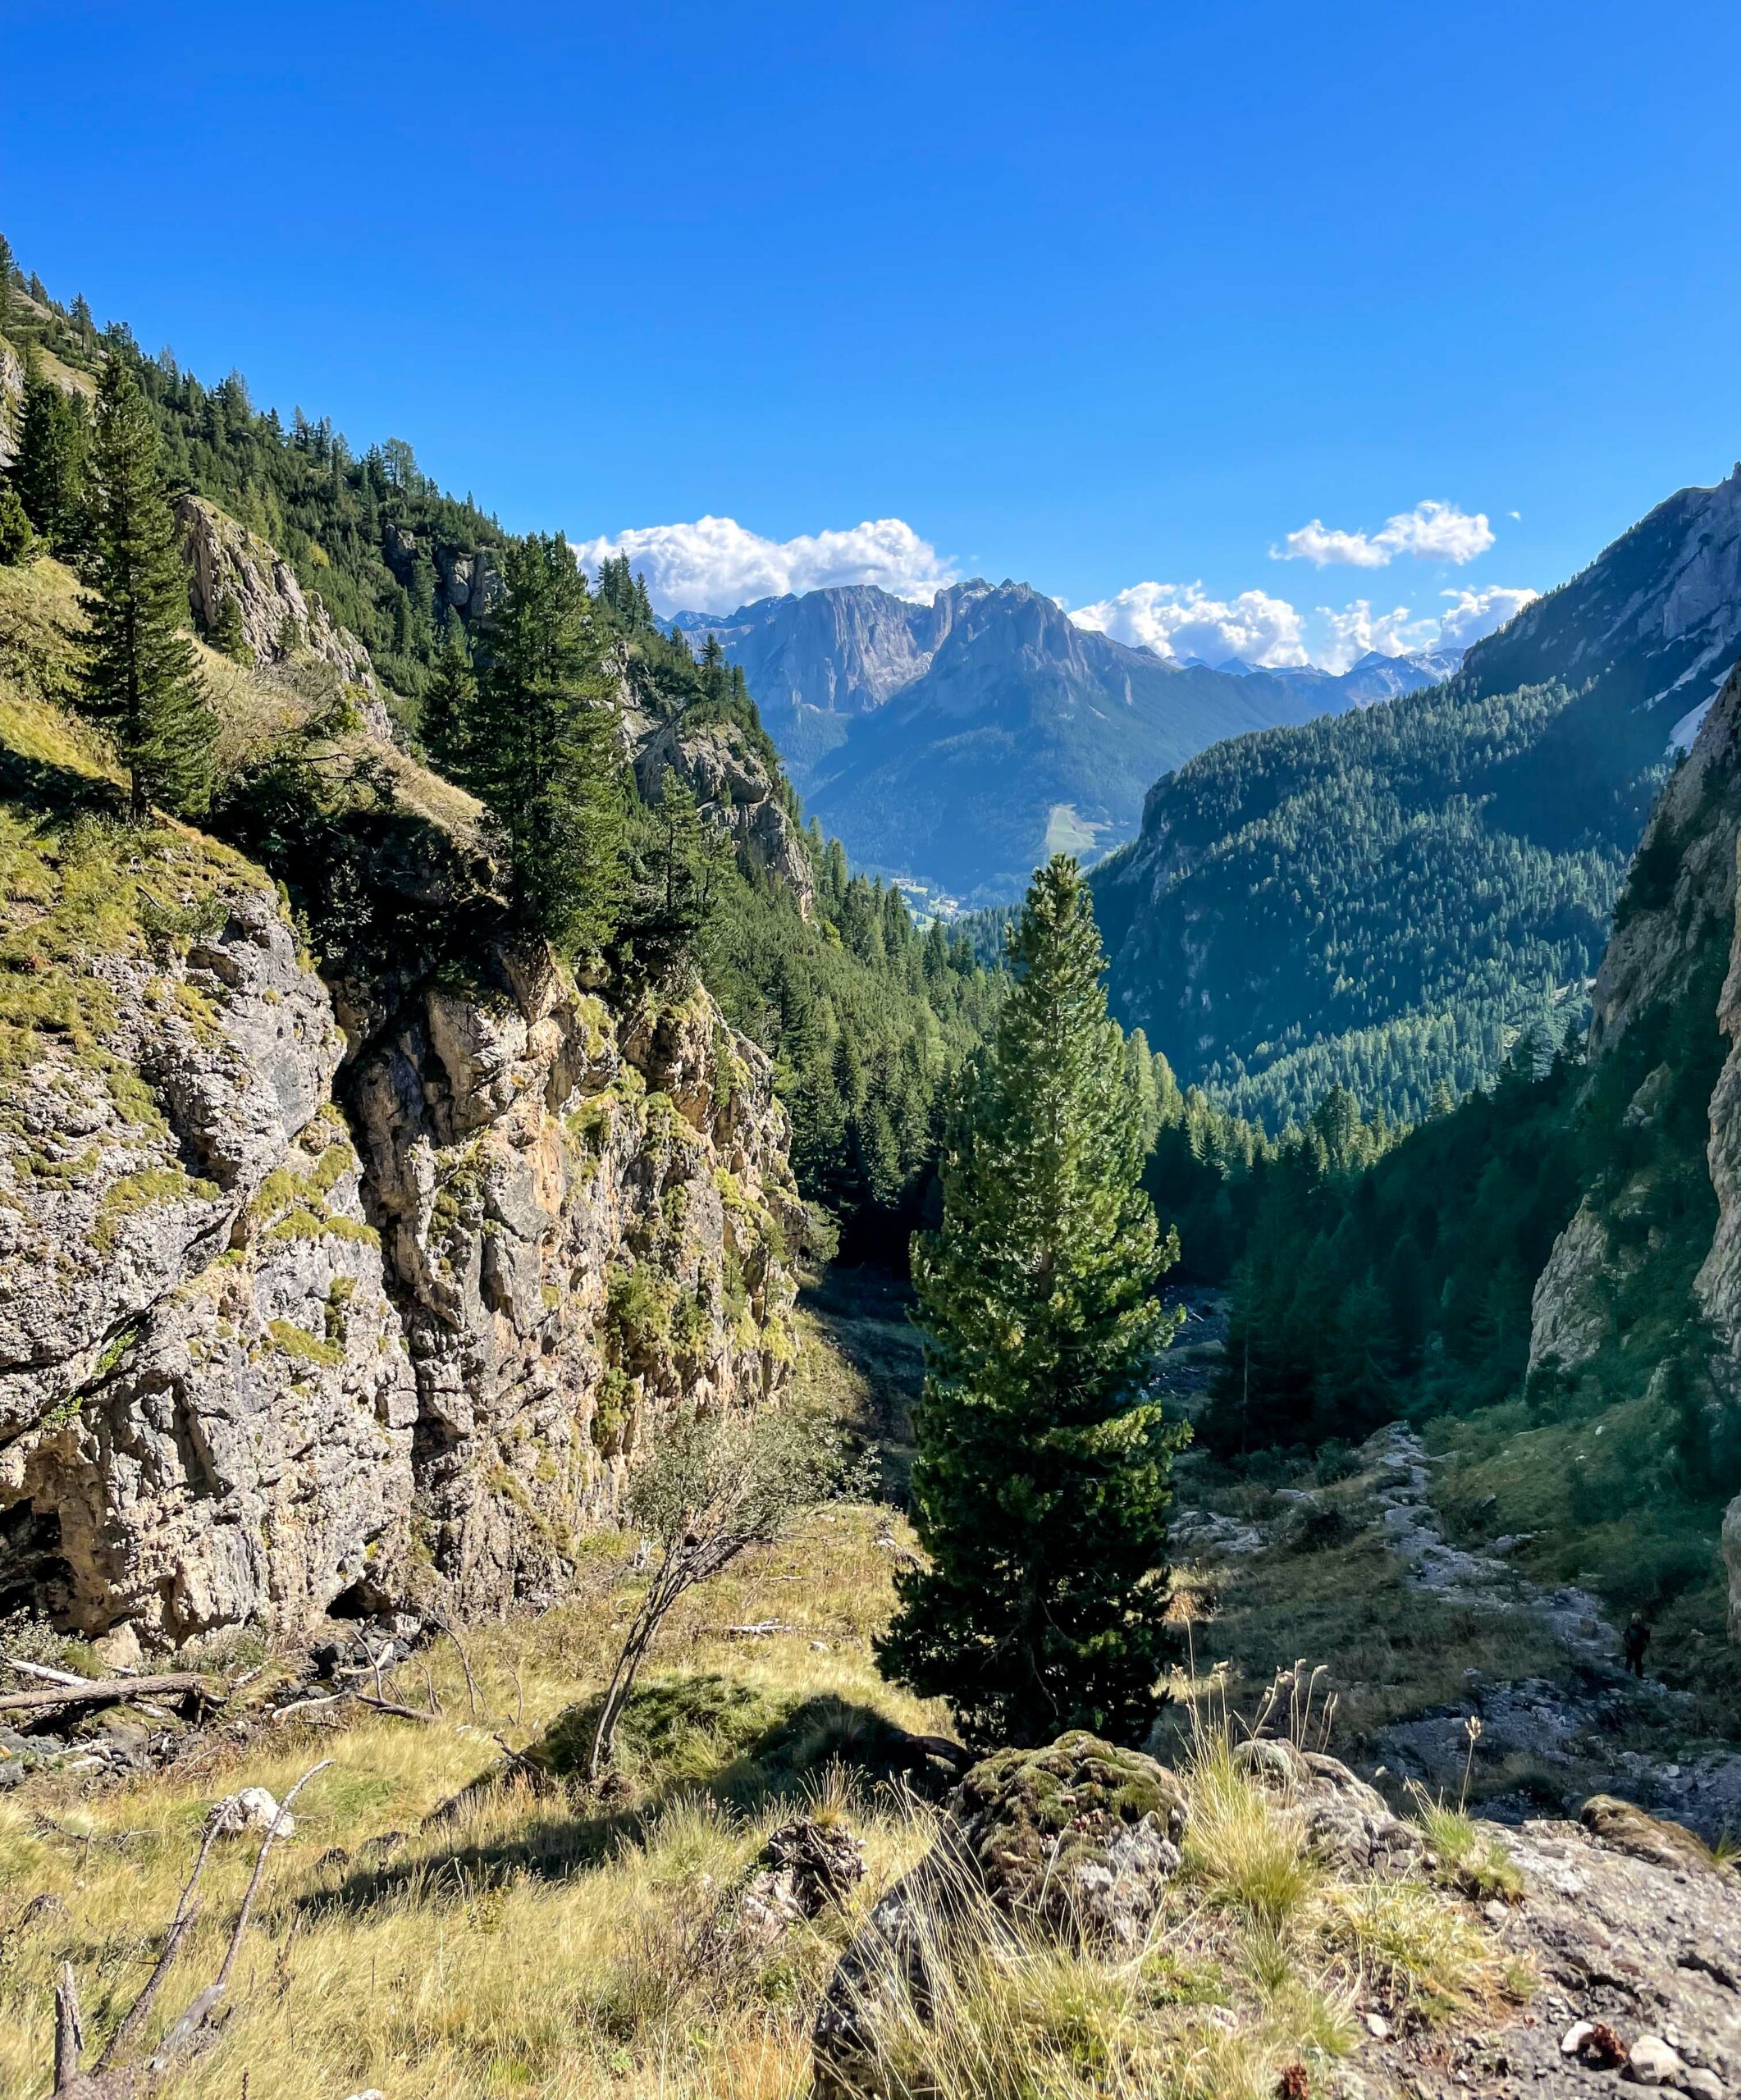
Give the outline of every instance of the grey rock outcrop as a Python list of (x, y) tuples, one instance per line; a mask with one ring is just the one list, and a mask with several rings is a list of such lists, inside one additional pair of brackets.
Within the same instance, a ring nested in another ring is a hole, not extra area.
[(678, 1407), (755, 1405), (781, 1389), (791, 1354), (786, 1236), (797, 1224), (796, 1194), (785, 1158), (786, 1126), (765, 1057), (728, 1029), (707, 997), (619, 1020), (541, 955), (502, 958), (500, 984), (475, 997), (432, 989), (361, 1066), (351, 1090), (374, 1205), (416, 1372), (418, 1393), (418, 1524), (435, 1569), (467, 1609), (559, 1591), (582, 1528), (611, 1513), (628, 1459)]
[(814, 876), (804, 836), (786, 807), (772, 769), (738, 724), (720, 721), (690, 728), (680, 719), (656, 727), (638, 748), (633, 764), (642, 799), (656, 806), (665, 769), (674, 769), (691, 787), (704, 819), (729, 838), (742, 861), (752, 870), (770, 874), (792, 892), (807, 920), (815, 907)]
[(199, 929), (135, 941), (90, 959), (89, 1040), (42, 1034), (0, 1088), (0, 1586), (90, 1635), (127, 1624), (151, 1641), (179, 1641), (223, 1623), (293, 1622), (325, 1608), (400, 1550), (409, 1495), (413, 1383), (382, 1284), (379, 1247), (362, 1215), (354, 1155), (327, 1102), (342, 1043), (322, 985), (301, 961), (275, 897), (242, 863), (214, 851), (215, 863), (187, 862)]
[(1613, 1272), (1607, 1228), (1601, 1212), (1587, 1198), (1556, 1239), (1532, 1294), (1529, 1370), (1552, 1363), (1565, 1372), (1574, 1371), (1595, 1357), (1609, 1331)]
[(10, 911), (41, 1024), (0, 1023), (0, 1610), (27, 1603), (80, 1632), (170, 1646), (239, 1623), (286, 1628), (432, 1600), (482, 1610), (560, 1590), (583, 1527), (611, 1518), (627, 1463), (679, 1408), (756, 1406), (783, 1387), (793, 1352), (786, 1241), (801, 1221), (768, 1061), (728, 1028), (706, 995), (615, 1015), (540, 952), (498, 959), (491, 981), (471, 992), (423, 986), (348, 1051), (329, 996), (256, 869), (212, 842), (166, 828), (134, 864), (70, 865), (70, 881), (113, 890), (113, 914), (98, 928), (41, 873)]
[(0, 340), (0, 470), (10, 467), (16, 457), (19, 427), (24, 390), (24, 368), (19, 357), (10, 344)]
[(506, 593), (493, 550), (485, 548), (469, 554), (455, 553), (437, 559), (443, 594), (448, 605), (461, 614), (468, 626), (487, 617)]
[(1044, 1748), (998, 1751), (972, 1767), (948, 1800), (933, 1849), (879, 1900), (843, 1953), (828, 1988), (813, 2031), (815, 2092), (826, 2100), (883, 2091), (876, 2034), (885, 2011), (900, 2002), (924, 2009), (933, 1997), (933, 1964), (948, 1960), (952, 1935), (971, 1920), (977, 1900), (1004, 1915), (1035, 1923), (1067, 1943), (1140, 1951), (1182, 1859), (1179, 1847), (1189, 1819), (1189, 1791), (1179, 1776), (1153, 1759), (1073, 1730)]
[(341, 684), (350, 690), (372, 734), (390, 742), (391, 727), (368, 650), (356, 636), (333, 622), (318, 592), (305, 593), (290, 564), (268, 544), (205, 499), (185, 493), (177, 501), (176, 516), (189, 573), (190, 600), (202, 627), (209, 632), (226, 596), (236, 604), (246, 644), (257, 667), (281, 662), (299, 651), (307, 651), (329, 664)]

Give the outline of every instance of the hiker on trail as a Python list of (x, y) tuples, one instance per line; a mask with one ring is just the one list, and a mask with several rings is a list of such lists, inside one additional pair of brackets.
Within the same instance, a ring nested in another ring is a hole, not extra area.
[(1624, 1637), (1624, 1648), (1627, 1668), (1633, 1675), (1642, 1678), (1643, 1673), (1643, 1659), (1652, 1637), (1652, 1629), (1643, 1611), (1634, 1611), (1628, 1623)]

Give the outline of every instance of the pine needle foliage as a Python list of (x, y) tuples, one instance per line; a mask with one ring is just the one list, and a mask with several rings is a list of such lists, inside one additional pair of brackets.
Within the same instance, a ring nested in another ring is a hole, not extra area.
[(1128, 1081), (1122, 1037), (1106, 1015), (1102, 950), (1087, 892), (1074, 861), (1059, 856), (1037, 874), (1008, 949), (1015, 988), (1002, 1006), (988, 1051), (968, 1078), (942, 1158), (943, 1227), (916, 1242), (914, 1263), (928, 1366), (913, 1479), (914, 1522), (931, 1564), (899, 1577), (900, 1612), (878, 1652), (884, 1666), (920, 1692), (948, 1697), (971, 1740), (1037, 1744), (1075, 1726), (1129, 1742), (1151, 1719), (1164, 1654), (1165, 1550), (1172, 1457), (1181, 1438), (1145, 1390), (1154, 1358), (1174, 1330), (1155, 1288), (1177, 1253), (1142, 1189), (1145, 1102)]
[(514, 915), (521, 927), (573, 952), (601, 947), (613, 931), (622, 900), (625, 791), (613, 710), (600, 669), (606, 637), (569, 544), (560, 533), (532, 534), (511, 545), (502, 556), (506, 596), (490, 621), (466, 765), (468, 780), (500, 822), (509, 845)]
[(185, 626), (188, 611), (186, 584), (163, 484), (156, 424), (137, 385), (130, 347), (117, 338), (103, 368), (89, 458), (92, 545), (88, 574), (93, 589), (81, 601), (90, 621), (83, 683), (86, 711), (110, 725), (120, 758), (130, 772), (132, 815), (143, 821), (153, 803), (179, 815), (197, 814), (210, 799), (217, 724)]

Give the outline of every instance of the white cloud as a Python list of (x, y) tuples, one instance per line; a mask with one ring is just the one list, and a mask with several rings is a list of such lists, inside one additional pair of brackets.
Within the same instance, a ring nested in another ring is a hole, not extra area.
[(1495, 587), (1479, 592), (1466, 589), (1445, 591), (1441, 595), (1453, 602), (1440, 619), (1441, 638), (1445, 646), (1465, 648), (1502, 625), (1540, 595), (1529, 587)]
[(1368, 600), (1358, 600), (1339, 609), (1326, 606), (1316, 609), (1327, 638), (1314, 653), (1314, 660), (1326, 669), (1339, 673), (1369, 652), (1393, 656), (1429, 647), (1441, 638), (1441, 626), (1433, 617), (1418, 618), (1406, 605), (1376, 615)]
[(1257, 590), (1248, 590), (1230, 601), (1206, 597), (1200, 584), (1177, 585), (1147, 581), (1071, 613), (1070, 618), (1079, 626), (1103, 632), (1130, 646), (1147, 647), (1164, 658), (1199, 657), (1217, 664), (1230, 657), (1265, 668), (1304, 665), (1309, 661), (1300, 615), (1291, 604)]
[(1496, 539), (1486, 514), (1467, 514), (1451, 504), (1426, 500), (1410, 511), (1395, 514), (1375, 534), (1334, 530), (1316, 519), (1287, 535), (1282, 547), (1271, 549), (1273, 559), (1306, 559), (1319, 566), (1341, 564), (1366, 568), (1384, 567), (1400, 555), (1463, 564), (1489, 550)]
[(1209, 598), (1199, 584), (1177, 585), (1145, 581), (1069, 614), (1074, 623), (1172, 660), (1194, 656), (1218, 665), (1231, 657), (1253, 666), (1273, 669), (1309, 664), (1339, 673), (1370, 651), (1394, 656), (1438, 647), (1463, 649), (1503, 623), (1538, 594), (1525, 587), (1446, 590), (1446, 609), (1419, 614), (1405, 604), (1376, 612), (1366, 598), (1304, 613), (1287, 601), (1254, 589), (1227, 600)]
[(590, 573), (605, 558), (627, 554), (636, 571), (644, 572), (654, 609), (664, 615), (685, 609), (724, 614), (760, 598), (847, 584), (875, 584), (898, 596), (928, 602), (938, 591), (957, 580), (955, 568), (900, 518), (867, 520), (855, 527), (775, 541), (755, 533), (730, 518), (709, 516), (692, 522), (631, 529), (576, 544), (577, 557)]

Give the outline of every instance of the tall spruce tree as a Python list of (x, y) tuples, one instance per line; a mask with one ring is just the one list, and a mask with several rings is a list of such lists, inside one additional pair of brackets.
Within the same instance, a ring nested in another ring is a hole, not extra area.
[(529, 536), (505, 550), (500, 564), (507, 595), (491, 618), (468, 764), (470, 783), (488, 805), (507, 836), (511, 864), (514, 910), (520, 925), (573, 952), (601, 947), (615, 929), (624, 894), (624, 796), (615, 714), (600, 668), (605, 645), (587, 588), (567, 540), (560, 533)]
[(130, 771), (132, 815), (141, 821), (156, 803), (179, 814), (198, 812), (210, 794), (216, 723), (184, 625), (188, 609), (187, 587), (161, 475), (157, 427), (123, 345), (112, 338), (99, 387), (89, 461), (93, 540), (89, 574), (93, 591), (81, 600), (91, 622), (82, 680), (87, 710), (111, 725), (119, 754)]
[(458, 616), (450, 619), (445, 641), (437, 656), (431, 683), (423, 700), (419, 726), (422, 740), (434, 766), (450, 778), (464, 785), (468, 778), (472, 722), (478, 689), (469, 646)]
[(18, 431), (18, 451), (11, 477), (33, 525), (58, 554), (77, 550), (86, 524), (85, 477), (88, 429), (81, 403), (43, 373), (34, 344), (26, 347), (23, 403)]
[(1059, 856), (1036, 875), (1008, 950), (1014, 982), (985, 1054), (970, 1071), (942, 1159), (943, 1227), (916, 1240), (915, 1268), (927, 1361), (912, 1489), (916, 1525), (931, 1564), (898, 1577), (900, 1611), (877, 1651), (884, 1665), (922, 1694), (948, 1697), (972, 1742), (1040, 1743), (1073, 1726), (1134, 1740), (1151, 1718), (1164, 1654), (1165, 1548), (1172, 1457), (1181, 1438), (1145, 1390), (1151, 1360), (1174, 1331), (1154, 1287), (1177, 1254), (1141, 1189), (1144, 1106), (1128, 1082), (1121, 1032), (1106, 1015), (1102, 950), (1087, 891), (1074, 861)]

